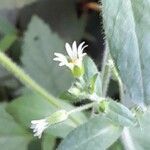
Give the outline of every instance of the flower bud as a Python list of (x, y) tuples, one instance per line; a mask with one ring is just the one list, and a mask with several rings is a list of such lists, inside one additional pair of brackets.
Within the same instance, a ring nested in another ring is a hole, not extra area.
[(67, 111), (63, 110), (60, 110), (56, 112), (51, 115), (47, 118), (47, 120), (49, 123), (49, 125), (53, 125), (54, 124), (59, 123), (66, 120), (68, 118), (68, 114)]
[(99, 110), (102, 112), (106, 112), (108, 109), (108, 103), (109, 105), (108, 101), (103, 100), (103, 102), (102, 100), (99, 104)]

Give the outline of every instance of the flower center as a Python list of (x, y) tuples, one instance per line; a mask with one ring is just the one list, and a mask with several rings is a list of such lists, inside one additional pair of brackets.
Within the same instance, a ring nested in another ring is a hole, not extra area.
[(68, 62), (75, 65), (78, 63), (78, 59), (69, 59)]

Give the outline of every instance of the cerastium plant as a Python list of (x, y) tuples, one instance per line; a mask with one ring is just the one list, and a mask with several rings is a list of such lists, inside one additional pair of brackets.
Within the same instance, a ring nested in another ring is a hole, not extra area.
[[(47, 113), (38, 117), (33, 117), (27, 124), (28, 128), (30, 127), (38, 138), (42, 138), (44, 132), (60, 137), (64, 138), (57, 148), (59, 150), (100, 150), (111, 149), (113, 143), (116, 150), (119, 145), (123, 144), (123, 147), (119, 147), (120, 149), (133, 150), (149, 150), (150, 148), (149, 140), (150, 138), (146, 130), (150, 130), (148, 114), (149, 115), (148, 107), (150, 102), (150, 47), (149, 43), (150, 39), (150, 22), (149, 18), (150, 10), (150, 0), (102, 0), (102, 11), (104, 23), (104, 28), (106, 39), (106, 47), (101, 71), (98, 70), (93, 60), (88, 57), (84, 51), (87, 46), (84, 41), (79, 46), (75, 40), (72, 45), (66, 43), (65, 47), (67, 55), (55, 52), (55, 56), (54, 61), (58, 61), (60, 67), (67, 67), (74, 80), (70, 88), (57, 98), (44, 89), (3, 53), (0, 52), (0, 62), (5, 68), (11, 72), (24, 84), (47, 100), (51, 106), (51, 110)], [(118, 102), (107, 96), (108, 85), (111, 78), (117, 81), (119, 86), (120, 98)], [(75, 107), (71, 104), (78, 101), (80, 105)], [(44, 102), (40, 104), (45, 106), (45, 110), (47, 107)], [(8, 106), (8, 112), (13, 105)], [(20, 122), (24, 121), (21, 117)], [(59, 134), (63, 132), (67, 134)]]

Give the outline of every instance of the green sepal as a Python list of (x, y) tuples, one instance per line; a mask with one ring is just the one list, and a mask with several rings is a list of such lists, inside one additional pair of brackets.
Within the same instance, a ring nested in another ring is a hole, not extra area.
[(60, 110), (54, 113), (48, 117), (47, 118), (48, 123), (49, 121), (49, 125), (53, 125), (57, 123), (59, 123), (66, 120), (68, 118), (68, 114), (67, 111), (63, 110)]
[(95, 85), (98, 75), (98, 73), (96, 73), (90, 80), (90, 91), (91, 95), (93, 92), (94, 94), (95, 88), (96, 85)]
[(73, 68), (72, 73), (75, 78), (78, 78), (84, 75), (84, 66), (82, 66), (80, 67), (75, 65)]

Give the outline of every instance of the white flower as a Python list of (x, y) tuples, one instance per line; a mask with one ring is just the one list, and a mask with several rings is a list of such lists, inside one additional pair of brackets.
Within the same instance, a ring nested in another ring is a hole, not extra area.
[(73, 70), (75, 66), (78, 66), (80, 69), (82, 66), (82, 62), (83, 58), (86, 54), (87, 53), (83, 53), (83, 50), (88, 46), (83, 44), (85, 44), (85, 42), (82, 42), (77, 48), (77, 44), (75, 40), (72, 45), (72, 48), (67, 42), (65, 46), (68, 56), (70, 57), (67, 57), (64, 55), (60, 53), (55, 53), (53, 54), (57, 57), (54, 58), (55, 61), (59, 61), (59, 63), (60, 61), (59, 66), (64, 66), (64, 65), (68, 67), (72, 70)]
[(48, 129), (49, 124), (47, 120), (45, 119), (41, 119), (39, 120), (35, 120), (31, 121), (31, 127), (29, 128), (33, 129), (34, 135), (34, 136), (38, 136), (38, 138), (41, 138), (43, 132), (47, 127)]
[(34, 135), (34, 136), (38, 136), (36, 137), (41, 138), (42, 134), (46, 128), (47, 128), (52, 125), (65, 121), (68, 117), (68, 114), (66, 110), (60, 110), (58, 111), (53, 113), (48, 117), (44, 119), (36, 120), (32, 120), (31, 123), (31, 127), (29, 128), (33, 129)]

